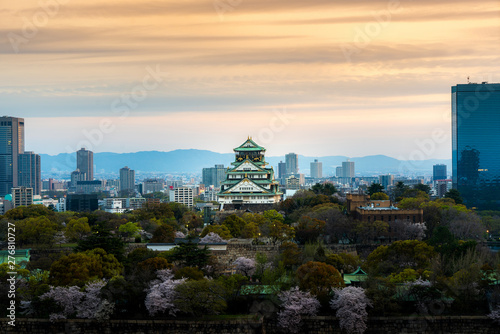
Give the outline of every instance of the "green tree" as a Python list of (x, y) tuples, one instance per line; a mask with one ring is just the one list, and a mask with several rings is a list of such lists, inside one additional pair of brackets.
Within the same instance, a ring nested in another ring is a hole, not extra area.
[(381, 237), (387, 236), (389, 225), (387, 222), (376, 220), (378, 221), (363, 221), (359, 222), (356, 226), (356, 231), (360, 240), (364, 243), (369, 243), (379, 241)]
[(66, 226), (65, 233), (66, 237), (71, 241), (76, 241), (84, 238), (91, 234), (91, 229), (88, 223), (88, 218), (84, 217), (81, 218), (71, 219)]
[(199, 269), (195, 267), (186, 267), (178, 269), (175, 273), (174, 278), (176, 279), (180, 279), (185, 278), (189, 280), (200, 280), (204, 278), (204, 273)]
[(380, 246), (371, 253), (367, 258), (365, 265), (371, 275), (386, 277), (392, 273), (398, 273), (407, 268), (411, 268), (417, 270), (424, 270), (429, 267), (431, 259), (435, 257), (436, 253), (433, 247), (424, 242), (415, 240), (406, 240), (402, 241), (397, 241), (388, 246)]
[(214, 280), (203, 279), (199, 280), (190, 280), (177, 286), (176, 289), (178, 295), (173, 304), (182, 312), (186, 314), (190, 314), (197, 317), (204, 315), (214, 315), (223, 313), (227, 309), (227, 304), (225, 299), (226, 291), (225, 287), (219, 282)]
[(162, 224), (154, 231), (153, 236), (151, 240), (152, 243), (170, 243), (174, 242), (175, 237), (175, 233), (173, 228), (169, 225), (165, 224)]
[(345, 287), (344, 281), (338, 270), (330, 265), (320, 262), (309, 261), (298, 268), (296, 274), (301, 290), (308, 291), (317, 296), (321, 295), (325, 296), (328, 295), (333, 288)]
[(140, 226), (139, 228), (138, 223), (129, 222), (125, 224), (119, 226), (118, 231), (123, 235), (129, 237), (134, 238), (139, 236)]
[(236, 237), (240, 237), (241, 232), (244, 227), (246, 223), (243, 219), (239, 217), (234, 214), (232, 214), (225, 219), (222, 224), (228, 228), (232, 236)]
[(38, 216), (24, 219), (16, 223), (16, 231), (17, 233), (16, 240), (19, 246), (27, 244), (34, 244), (38, 246), (44, 246), (49, 247), (54, 246), (56, 234), (58, 229), (58, 225), (46, 216)]
[(296, 243), (287, 241), (287, 242), (282, 243), (280, 246), (280, 257), (282, 262), (285, 267), (289, 269), (293, 267), (297, 266), (302, 262), (301, 258), (302, 254), (299, 248)]
[(198, 244), (192, 242), (188, 238), (188, 242), (179, 244), (174, 248), (167, 255), (169, 262), (174, 262), (182, 267), (196, 267), (201, 269), (207, 265), (210, 259), (211, 254), (209, 250), (206, 245), (202, 248), (199, 247)]
[(317, 183), (311, 187), (311, 190), (316, 194), (320, 194), (324, 195), (331, 196), (337, 192), (337, 190), (333, 184), (331, 183), (325, 183), (323, 184)]
[(423, 184), (415, 184), (413, 188), (417, 190), (418, 190), (422, 191), (428, 195), (430, 194), (431, 188), (429, 185)]
[(121, 274), (123, 267), (118, 261), (113, 254), (108, 254), (103, 249), (97, 248), (89, 251), (71, 254), (63, 257), (53, 263), (50, 269), (50, 280), (53, 285), (60, 286), (76, 285), (81, 286), (92, 280), (106, 278), (108, 279)]
[(372, 183), (367, 189), (368, 195), (370, 195), (370, 196), (376, 193), (383, 192), (384, 188), (380, 183)]
[(326, 263), (334, 267), (344, 274), (348, 274), (354, 272), (358, 267), (360, 263), (359, 256), (355, 256), (350, 254), (344, 253), (339, 253), (337, 254), (331, 254), (327, 255), (326, 259)]
[(121, 262), (124, 258), (124, 245), (123, 241), (119, 238), (114, 236), (106, 226), (105, 222), (101, 222), (91, 227), (92, 233), (87, 238), (78, 240), (77, 246), (75, 249), (76, 252), (82, 252), (93, 249), (98, 248), (102, 248), (107, 254), (113, 254)]
[(295, 236), (295, 232), (294, 228), (286, 224), (276, 220), (269, 224), (269, 237), (275, 245), (277, 241), (281, 242), (291, 240)]
[(230, 231), (226, 225), (209, 225), (204, 228), (200, 235), (201, 238), (205, 237), (207, 234), (211, 232), (216, 233), (222, 238), (226, 240), (230, 239), (234, 236), (232, 236)]
[(389, 200), (389, 196), (386, 194), (382, 192), (379, 192), (372, 194), (370, 198), (372, 200)]
[(318, 219), (307, 216), (302, 216), (298, 222), (298, 225), (295, 231), (297, 242), (298, 240), (301, 244), (305, 244), (307, 242), (315, 242), (322, 233), (326, 223)]
[(455, 189), (450, 189), (445, 195), (445, 196), (443, 197), (452, 199), (454, 200), (456, 204), (463, 204), (463, 200), (459, 191)]

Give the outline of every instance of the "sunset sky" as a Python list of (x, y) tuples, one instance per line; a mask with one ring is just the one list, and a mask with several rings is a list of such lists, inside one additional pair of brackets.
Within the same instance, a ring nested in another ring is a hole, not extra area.
[(45, 9), (36, 1), (3, 1), (0, 12), (0, 115), (24, 117), (26, 124), (26, 150), (51, 154), (76, 151), (82, 145), (96, 152), (132, 152), (150, 150), (166, 151), (191, 148), (230, 152), (250, 135), (273, 156), (293, 152), (309, 156), (344, 155), (352, 157), (381, 154), (401, 159), (451, 158), (450, 87), (458, 83), (487, 81), (500, 83), (500, 1), (466, 1), (282, 0), (206, 0), (148, 1), (42, 0)]

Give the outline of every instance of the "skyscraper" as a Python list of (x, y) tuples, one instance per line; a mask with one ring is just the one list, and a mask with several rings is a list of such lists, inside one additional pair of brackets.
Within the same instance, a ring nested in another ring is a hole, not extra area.
[(318, 162), (318, 161), (316, 158), (313, 163), (312, 161), (310, 164), (310, 173), (311, 177), (316, 178), (322, 178), (322, 162)]
[(77, 169), (79, 169), (81, 173), (85, 173), (86, 175), (86, 181), (91, 181), (94, 179), (93, 174), (93, 152), (85, 149), (86, 148), (81, 148), (81, 150), (77, 151)]
[(477, 207), (481, 209), (497, 209), (500, 204), (500, 84), (489, 84), (484, 82), (480, 84), (471, 83), (467, 84), (459, 84), (451, 87), (452, 103), (452, 178), (453, 188), (460, 192), (466, 205), (470, 207)]
[(381, 184), (384, 188), (386, 191), (388, 188), (388, 187), (393, 185), (394, 183), (394, 175), (393, 175), (387, 174), (389, 175), (379, 175), (379, 184)]
[(290, 175), (291, 174), (297, 174), (299, 169), (298, 160), (298, 155), (294, 153), (290, 153), (285, 156), (286, 168), (286, 174)]
[(24, 119), (22, 118), (4, 116), (0, 118), (0, 196), (4, 196), (11, 193), (11, 188), (18, 186), (17, 174), (18, 172), (18, 155), (24, 153)]
[(218, 164), (213, 167), (205, 168), (203, 168), (202, 173), (202, 183), (207, 187), (211, 186), (212, 185), (216, 188), (220, 188), (221, 182), (225, 180), (225, 176), (226, 170), (223, 164)]
[(286, 162), (284, 162), (280, 161), (278, 164), (278, 177), (281, 178), (285, 176), (286, 174)]
[(126, 167), (120, 169), (120, 191), (122, 191), (126, 190), (131, 191), (135, 190), (135, 171), (130, 169), (127, 165)]
[(18, 171), (17, 175), (18, 181), (18, 186), (22, 187), (33, 188), (33, 195), (40, 195), (41, 190), (42, 186), (41, 175), (41, 162), (40, 155), (36, 154), (33, 152), (25, 152), (18, 155)]
[(353, 161), (352, 163), (349, 159), (345, 162), (342, 162), (342, 177), (348, 178), (352, 178), (355, 177), (355, 166)]
[(443, 164), (435, 164), (437, 165), (433, 165), (433, 181), (447, 179), (447, 166)]

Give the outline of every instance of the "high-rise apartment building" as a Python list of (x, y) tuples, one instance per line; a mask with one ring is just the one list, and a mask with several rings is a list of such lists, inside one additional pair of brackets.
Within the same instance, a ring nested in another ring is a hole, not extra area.
[(437, 165), (433, 165), (433, 181), (442, 180), (447, 179), (447, 166), (443, 164), (435, 164)]
[(339, 167), (336, 167), (336, 177), (342, 177), (343, 175), (343, 171), (341, 166), (337, 166)]
[(278, 164), (278, 176), (279, 178), (283, 178), (286, 174), (286, 162), (282, 162), (281, 160)]
[(223, 164), (217, 164), (213, 167), (205, 168), (203, 168), (202, 173), (202, 184), (203, 184), (207, 187), (211, 186), (212, 185), (216, 188), (220, 188), (221, 182), (225, 180), (226, 170)]
[(86, 148), (81, 148), (77, 153), (77, 168), (81, 173), (85, 173), (85, 181), (92, 181), (94, 180), (93, 171), (93, 152), (85, 149)]
[(298, 159), (298, 155), (294, 153), (290, 153), (286, 155), (285, 154), (286, 169), (286, 173), (287, 175), (294, 174), (298, 174), (299, 168)]
[(467, 84), (459, 84), (451, 87), (452, 103), (452, 178), (453, 188), (459, 191), (466, 205), (470, 207), (477, 207), (481, 209), (497, 209), (500, 204), (500, 83), (490, 84), (484, 82), (480, 84), (471, 83)]
[(316, 158), (313, 163), (312, 161), (310, 164), (310, 173), (311, 177), (316, 178), (322, 178), (322, 162), (318, 162), (318, 161)]
[(124, 190), (130, 191), (134, 191), (135, 189), (135, 171), (130, 169), (127, 165), (126, 167), (120, 169), (120, 191), (126, 191)]
[(381, 184), (384, 188), (386, 191), (388, 188), (388, 187), (393, 185), (394, 183), (394, 175), (393, 175), (387, 174), (389, 175), (379, 175), (379, 184)]
[(22, 118), (4, 116), (0, 118), (0, 196), (4, 196), (11, 193), (11, 188), (18, 186), (17, 174), (18, 172), (18, 155), (24, 153), (25, 146), (24, 143), (24, 119)]
[(355, 164), (348, 159), (346, 162), (342, 162), (342, 177), (347, 178), (351, 178), (355, 177)]
[(13, 208), (15, 208), (21, 206), (28, 206), (32, 204), (33, 204), (33, 190), (32, 188), (20, 187), (16, 187), (11, 189), (12, 193), (12, 204)]
[(18, 170), (17, 174), (18, 182), (18, 186), (22, 187), (33, 188), (33, 195), (40, 195), (41, 190), (42, 186), (41, 173), (41, 160), (40, 155), (36, 154), (33, 152), (25, 152), (18, 155)]

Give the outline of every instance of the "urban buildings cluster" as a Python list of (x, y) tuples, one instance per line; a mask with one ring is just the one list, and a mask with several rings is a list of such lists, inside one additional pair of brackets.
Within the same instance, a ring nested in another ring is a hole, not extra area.
[[(355, 162), (348, 159), (337, 166), (328, 166), (329, 170), (334, 170), (336, 175), (324, 175), (322, 161), (318, 158), (311, 161), (308, 175), (299, 170), (299, 156), (295, 153), (289, 153), (276, 165), (276, 172), (265, 160), (265, 149), (249, 137), (243, 144), (234, 149), (236, 159), (227, 167), (220, 163), (212, 167), (202, 168), (201, 175), (193, 177), (142, 176), (138, 181), (136, 172), (126, 165), (116, 173), (120, 176), (113, 179), (95, 178), (94, 152), (83, 148), (77, 151), (75, 168), (68, 179), (60, 180), (50, 179), (42, 180), (40, 155), (25, 150), (25, 131), (23, 118), (5, 116), (0, 118), (0, 215), (12, 207), (37, 203), (53, 206), (58, 211), (70, 210), (79, 211), (101, 208), (109, 212), (122, 212), (135, 209), (149, 201), (174, 201), (191, 207), (200, 202), (219, 204), (221, 209), (241, 208), (251, 204), (257, 206), (276, 203), (294, 194), (300, 189), (307, 189), (317, 183), (331, 183), (344, 195), (362, 195), (371, 184), (378, 183), (389, 193), (399, 183), (409, 186), (420, 184), (429, 185), (433, 198), (441, 198), (452, 188), (458, 190), (467, 206), (487, 209), (498, 208), (500, 199), (500, 84), (483, 83), (457, 84), (451, 88), (452, 104), (452, 165), (451, 176), (445, 164), (435, 164), (431, 175), (417, 175), (410, 177), (396, 174), (362, 175), (356, 172)], [(65, 194), (55, 199), (44, 195), (51, 191)]]

